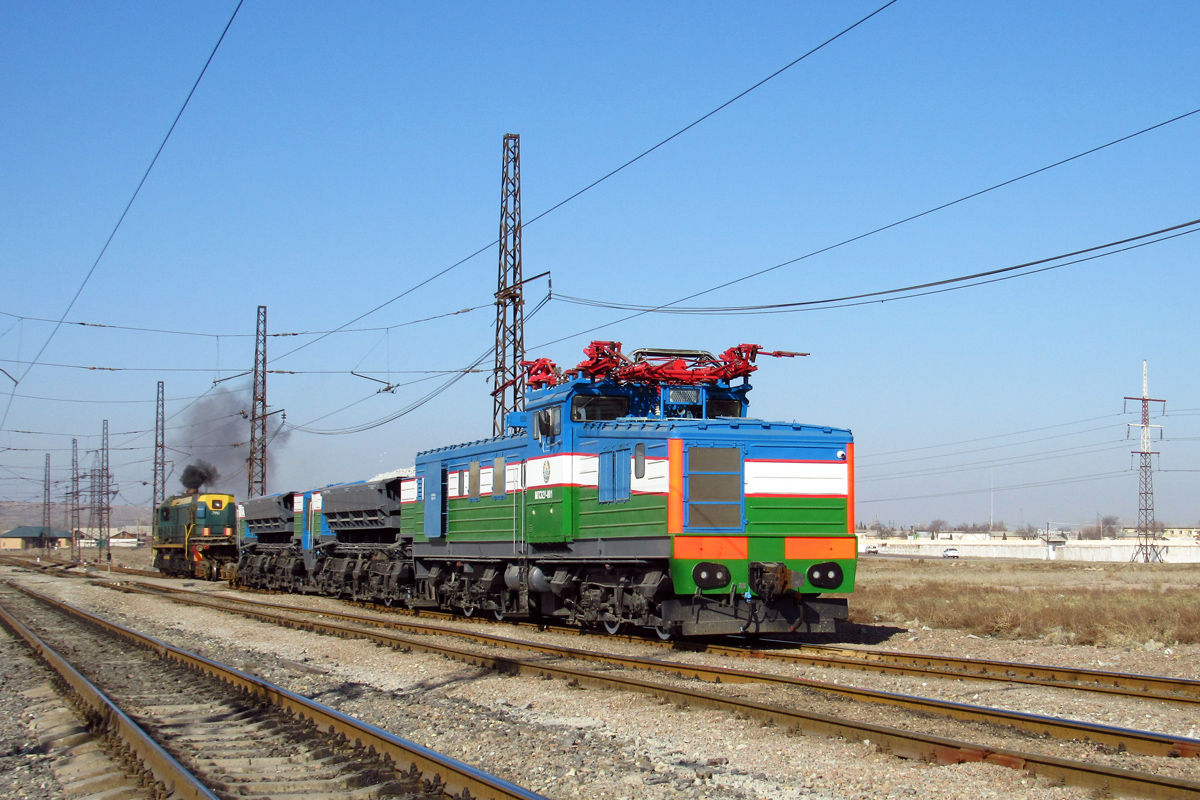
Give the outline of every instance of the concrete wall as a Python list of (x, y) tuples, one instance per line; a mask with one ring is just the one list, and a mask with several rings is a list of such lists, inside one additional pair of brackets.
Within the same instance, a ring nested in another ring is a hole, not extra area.
[[(913, 540), (878, 540), (859, 537), (859, 554), (869, 545), (877, 545), (880, 553), (941, 559), (943, 550), (952, 546), (958, 549), (961, 558), (1002, 558), (1091, 562), (1130, 562), (1138, 544), (1130, 540), (1070, 541), (1066, 543), (1049, 545), (1038, 540), (946, 541)], [(1158, 540), (1164, 563), (1200, 563), (1200, 543), (1193, 540)]]

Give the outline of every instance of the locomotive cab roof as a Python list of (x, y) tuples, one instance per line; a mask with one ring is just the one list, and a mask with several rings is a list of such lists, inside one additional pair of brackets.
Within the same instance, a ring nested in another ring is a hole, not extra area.
[(759, 369), (755, 362), (758, 356), (789, 358), (808, 354), (790, 351), (766, 351), (757, 344), (739, 344), (715, 356), (708, 351), (661, 348), (641, 348), (624, 355), (620, 341), (594, 341), (584, 349), (586, 358), (573, 368), (563, 371), (547, 358), (525, 363), (530, 391), (525, 412), (510, 415), (510, 427), (529, 427), (531, 417), (558, 406), (563, 408), (572, 422), (599, 422), (620, 419), (698, 419), (745, 418), (750, 374)]
[(191, 492), (174, 496), (166, 499), (162, 504), (169, 506), (184, 506), (202, 502), (215, 509), (219, 509), (234, 502), (233, 495), (215, 492)]
[[(564, 415), (573, 422), (598, 422), (622, 419), (697, 419), (744, 418), (748, 404), (746, 396), (752, 387), (747, 380), (735, 387), (724, 381), (703, 384), (683, 385), (665, 382), (620, 382), (607, 380), (595, 382), (585, 377), (577, 377), (557, 386), (529, 392), (526, 404), (527, 412), (534, 412), (553, 407), (562, 407)], [(525, 427), (528, 423), (518, 416), (509, 423), (522, 423), (513, 427)]]

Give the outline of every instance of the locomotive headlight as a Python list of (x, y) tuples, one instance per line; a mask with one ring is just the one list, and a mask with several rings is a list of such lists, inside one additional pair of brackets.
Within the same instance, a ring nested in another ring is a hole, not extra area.
[(701, 562), (692, 569), (692, 577), (697, 586), (703, 589), (711, 589), (724, 587), (730, 583), (731, 577), (729, 570), (725, 565), (709, 562)]
[(809, 567), (806, 574), (809, 583), (814, 587), (826, 589), (833, 589), (839, 586), (843, 581), (843, 571), (840, 565), (835, 562), (826, 562)]
[(844, 450), (840, 450), (835, 454), (839, 460), (845, 460), (847, 456), (846, 452)]

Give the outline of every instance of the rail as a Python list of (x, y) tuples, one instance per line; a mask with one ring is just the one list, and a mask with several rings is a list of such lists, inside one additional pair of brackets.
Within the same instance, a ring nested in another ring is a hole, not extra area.
[[(362, 630), (315, 619), (290, 619), (265, 610), (264, 605), (283, 611), (298, 610), (309, 616), (348, 616), (340, 613), (253, 603), (261, 608), (235, 609), (216, 601), (178, 596), (192, 594), (173, 589), (162, 596), (291, 627), (348, 638), (361, 638), (401, 649), (441, 655), (455, 660), (509, 674), (560, 679), (591, 688), (636, 692), (656, 696), (679, 706), (696, 706), (736, 712), (761, 721), (786, 727), (802, 734), (843, 737), (852, 740), (867, 740), (900, 757), (947, 764), (980, 761), (1021, 769), (1067, 783), (1120, 794), (1157, 798), (1200, 798), (1200, 782), (1044, 755), (997, 748), (707, 692), (608, 673), (599, 673), (536, 661), (499, 656), (377, 631)], [(1088, 735), (1092, 741), (1105, 741), (1133, 752), (1150, 752), (1165, 756), (1200, 755), (1194, 748), (1199, 742), (1104, 726), (1093, 726)], [(684, 676), (695, 675), (702, 669), (715, 676), (735, 677), (740, 671), (717, 668), (698, 668), (673, 662), (660, 662), (663, 671)], [(1083, 733), (1084, 724), (1027, 714), (1031, 719), (1030, 731), (1047, 734), (1049, 723), (1078, 726), (1073, 733)], [(1012, 712), (1001, 712), (1007, 716), (987, 721), (1013, 726)], [(864, 690), (833, 686), (834, 691), (847, 696)], [(555, 646), (536, 645), (538, 652), (551, 653)], [(373, 625), (412, 625), (372, 620)], [(597, 660), (601, 655), (587, 651), (577, 651)], [(622, 657), (618, 664), (635, 662), (631, 657)], [(133, 587), (123, 587), (151, 594), (159, 593)], [(775, 678), (747, 672), (747, 676)], [(964, 707), (981, 712), (987, 709)]]
[[(399, 769), (415, 769), (423, 775), (431, 775), (446, 788), (447, 793), (468, 795), (479, 800), (547, 800), (542, 796), (445, 755), (407, 740), (256, 677), (145, 635), (13, 582), (5, 582), (27, 595), (86, 622), (98, 626), (159, 654), (217, 678), (312, 722), (323, 729), (343, 736), (392, 759)], [(194, 796), (209, 798), (210, 794)]]

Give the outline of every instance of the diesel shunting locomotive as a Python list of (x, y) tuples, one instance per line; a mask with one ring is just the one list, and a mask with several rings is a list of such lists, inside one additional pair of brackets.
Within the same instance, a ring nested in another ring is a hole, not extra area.
[(528, 386), (525, 410), (508, 414), (505, 435), (418, 453), (415, 466), (366, 481), (253, 499), (239, 508), (243, 539), (236, 580), (248, 586), (340, 596), (411, 607), (559, 621), (617, 631), (627, 626), (651, 628), (661, 637), (750, 633), (829, 632), (847, 613), (846, 599), (826, 595), (853, 591), (856, 565), (853, 440), (850, 431), (827, 426), (762, 420), (748, 416), (749, 376), (759, 355), (790, 356), (796, 353), (766, 353), (756, 345), (741, 345), (716, 356), (702, 351), (640, 350), (624, 355), (619, 342), (592, 342), (581, 364), (563, 372), (546, 359), (526, 363)]
[(169, 498), (156, 509), (152, 549), (154, 567), (165, 574), (217, 580), (221, 578), (223, 565), (235, 563), (238, 558), (238, 542), (235, 498), (230, 494), (202, 493), (197, 489), (189, 489), (186, 494)]

